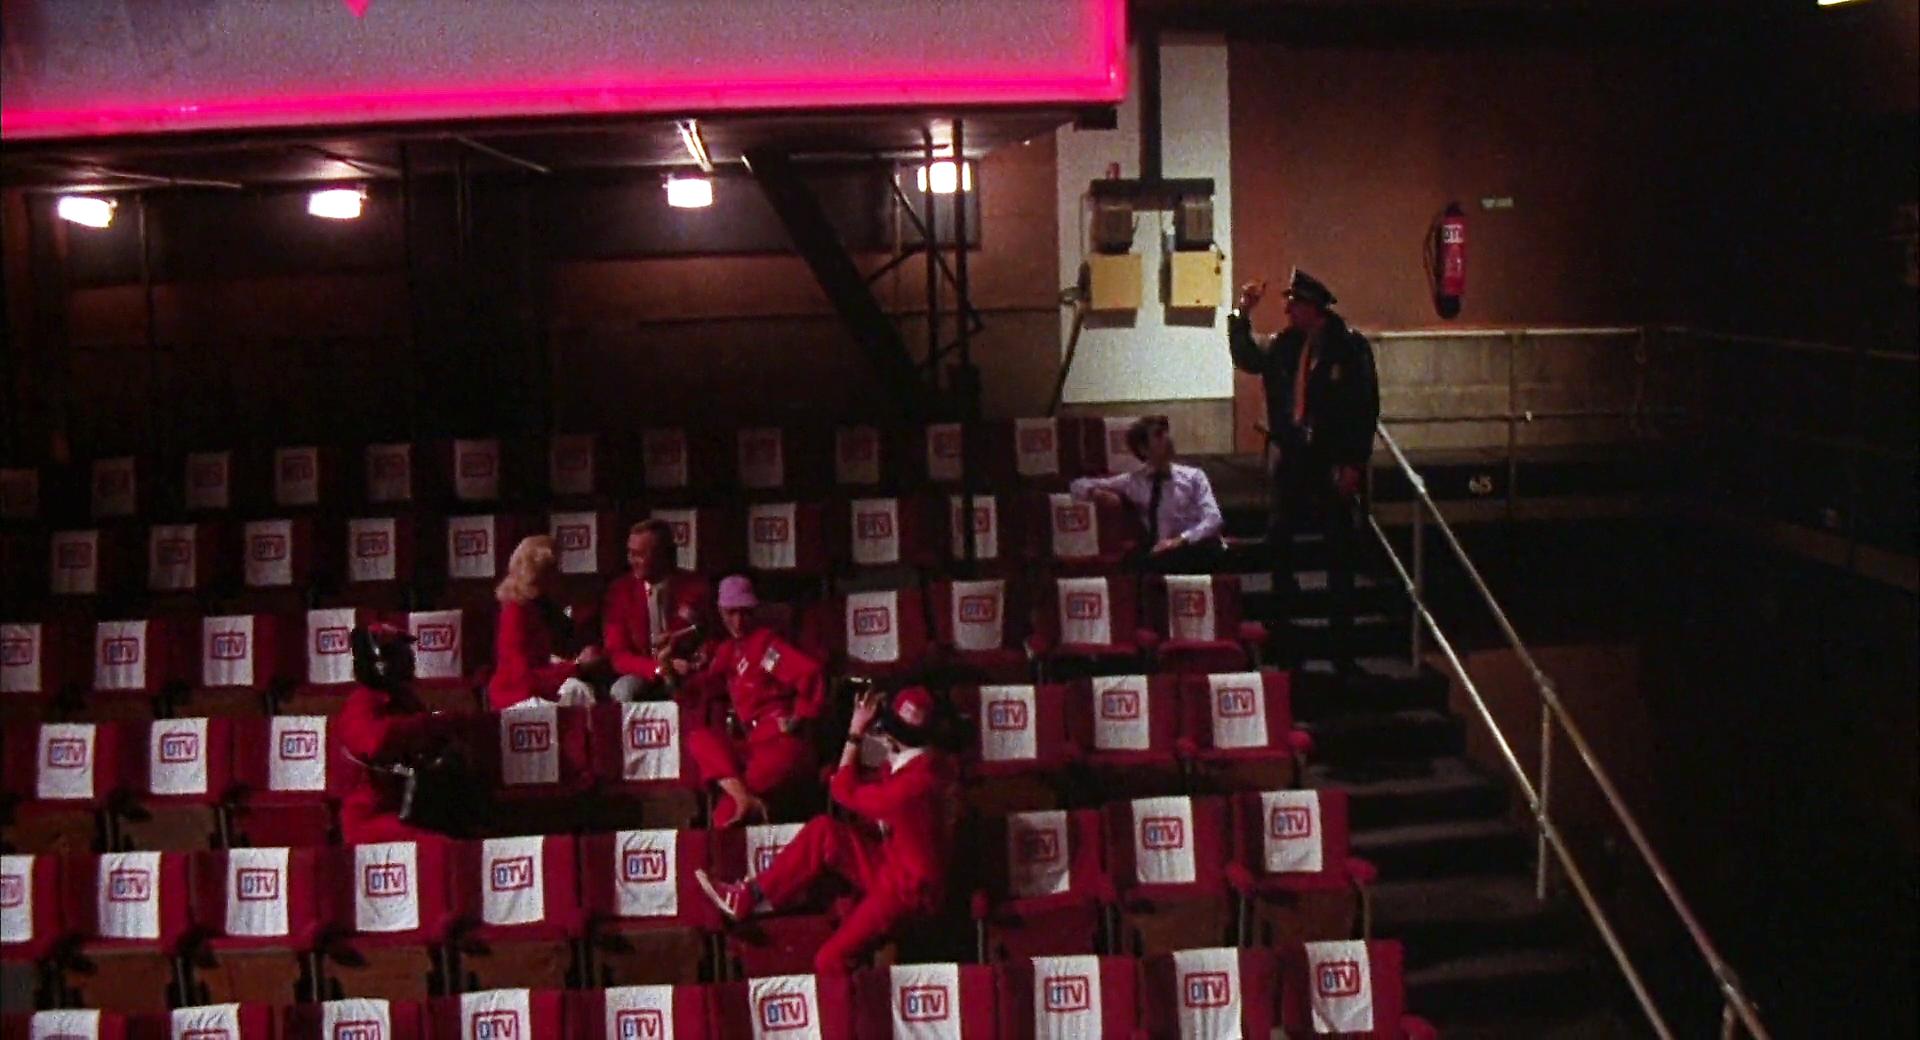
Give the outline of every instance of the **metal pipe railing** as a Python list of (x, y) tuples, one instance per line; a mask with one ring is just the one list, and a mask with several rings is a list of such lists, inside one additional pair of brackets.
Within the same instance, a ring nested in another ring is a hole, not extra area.
[(1539, 783), (1530, 780), (1503, 731), (1424, 601), (1424, 575), (1418, 571), (1423, 552), (1419, 527), (1413, 549), (1416, 571), (1410, 575), (1375, 517), (1367, 519), (1413, 603), (1413, 608), (1472, 700), (1531, 809), (1539, 832), (1537, 890), (1544, 897), (1547, 886), (1548, 849), (1552, 850), (1659, 1036), (1673, 1036), (1580, 870), (1551, 819), (1550, 792), (1554, 722), (1564, 734), (1667, 899), (1720, 987), (1728, 1015), (1738, 1019), (1755, 1038), (1769, 1038), (1753, 1003), (1692, 910), (1583, 733), (1564, 708), (1554, 684), (1536, 662), (1426, 488), (1426, 484), (1383, 425), (1375, 428), (1412, 488), (1417, 502), (1415, 518), (1430, 512), (1434, 525), (1492, 614), (1507, 641), (1536, 685), (1543, 717)]

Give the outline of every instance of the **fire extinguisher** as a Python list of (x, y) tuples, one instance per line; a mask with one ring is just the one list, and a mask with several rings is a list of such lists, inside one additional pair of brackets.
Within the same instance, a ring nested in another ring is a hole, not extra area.
[(1449, 203), (1430, 232), (1430, 276), (1432, 280), (1436, 311), (1442, 318), (1452, 319), (1460, 313), (1465, 286), (1466, 232), (1464, 214), (1457, 203)]

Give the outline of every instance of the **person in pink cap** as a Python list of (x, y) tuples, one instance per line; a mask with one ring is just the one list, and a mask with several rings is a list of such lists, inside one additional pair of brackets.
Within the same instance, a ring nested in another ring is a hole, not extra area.
[[(766, 907), (776, 909), (800, 900), (821, 875), (837, 875), (858, 890), (859, 901), (815, 955), (815, 973), (843, 975), (905, 924), (937, 915), (945, 898), (957, 815), (956, 770), (951, 756), (936, 746), (945, 728), (939, 704), (925, 687), (904, 688), (888, 697), (876, 691), (860, 696), (852, 714), (844, 751), (830, 785), (832, 800), (863, 819), (854, 823), (823, 814), (812, 819), (754, 880), (718, 883), (698, 869), (695, 876), (703, 891), (730, 920), (739, 921)], [(863, 781), (858, 764), (861, 745), (870, 726), (877, 724), (888, 750), (888, 763), (878, 778)]]
[(753, 817), (768, 818), (768, 798), (778, 802), (797, 793), (818, 774), (810, 736), (811, 723), (825, 707), (826, 687), (822, 665), (755, 619), (759, 603), (751, 580), (742, 574), (723, 578), (718, 590), (718, 605), (727, 638), (714, 648), (710, 662), (688, 685), (696, 703), (704, 706), (723, 692), (731, 708), (731, 725), (692, 729), (686, 745), (702, 776), (728, 797), (713, 809), (713, 826), (723, 828)]

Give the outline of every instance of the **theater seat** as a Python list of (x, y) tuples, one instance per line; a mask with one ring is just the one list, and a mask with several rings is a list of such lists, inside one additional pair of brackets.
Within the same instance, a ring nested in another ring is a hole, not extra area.
[(1001, 816), (1014, 811), (1054, 809), (1062, 803), (1067, 772), (1078, 761), (1078, 748), (1072, 741), (1067, 719), (1069, 688), (1056, 685), (1010, 684), (956, 687), (952, 692), (953, 704), (965, 718), (971, 719), (978, 738), (960, 755), (964, 779), (960, 792), (961, 803), (974, 813), (985, 816)]
[(929, 604), (935, 627), (935, 660), (955, 681), (1005, 683), (1032, 681), (1035, 667), (1025, 640), (1031, 629), (1031, 609), (1022, 583), (999, 578), (976, 580), (937, 581), (930, 586)]
[(221, 718), (189, 717), (120, 724), (132, 744), (132, 800), (117, 809), (113, 823), (119, 847), (138, 849), (191, 850), (211, 848), (227, 844), (227, 820), (221, 808), (231, 789), (233, 734), (233, 720)]
[(1245, 671), (1257, 665), (1259, 648), (1266, 642), (1265, 626), (1243, 619), (1239, 576), (1229, 574), (1148, 576), (1143, 594), (1151, 624), (1160, 640), (1156, 649), (1157, 670), (1192, 673)]
[(479, 613), (495, 609), (494, 587), (505, 576), (508, 560), (521, 537), (532, 532), (529, 524), (514, 513), (462, 513), (443, 518), (428, 535), (426, 555), (432, 562), (427, 579), (441, 585), (435, 598), (436, 605)]
[(585, 913), (582, 907), (574, 837), (565, 834), (491, 838), (454, 846), (455, 893), (461, 920), (455, 943), (460, 990), (484, 990), (512, 984), (559, 990), (578, 983), (584, 974), (580, 946), (585, 934)]
[(480, 710), (482, 690), (490, 675), (494, 613), (475, 610), (450, 609), (410, 612), (406, 619), (408, 631), (414, 636), (415, 675), (413, 688), (428, 709), (458, 713), (474, 713)]
[(583, 897), (590, 923), (591, 984), (610, 986), (681, 985), (697, 983), (714, 975), (709, 937), (721, 930), (721, 919), (698, 885), (693, 872), (710, 866), (708, 831), (658, 829), (584, 835), (580, 840)]
[(339, 600), (343, 606), (386, 611), (401, 611), (408, 607), (419, 576), (420, 526), (412, 514), (356, 516), (335, 528), (337, 543), (328, 547), (327, 556), (342, 560)]
[(1206, 793), (1278, 789), (1292, 785), (1312, 744), (1308, 735), (1293, 728), (1290, 701), (1291, 673), (1272, 670), (1185, 676), (1182, 699), (1184, 706), (1182, 748), (1190, 762), (1194, 789)]
[(266, 846), (327, 845), (337, 830), (336, 812), (341, 798), (352, 783), (355, 768), (345, 760), (327, 715), (277, 715), (267, 718), (234, 720), (234, 795), (229, 806), (231, 834), (235, 844)]
[(339, 557), (328, 555), (316, 534), (314, 518), (307, 516), (246, 521), (242, 526), (240, 548), (242, 591), (233, 604), (239, 611), (296, 614), (308, 608), (312, 589), (319, 584), (332, 584), (338, 582)]
[(1343, 790), (1306, 790), (1245, 791), (1231, 797), (1238, 855), (1228, 874), (1242, 900), (1242, 943), (1280, 950), (1297, 942), (1344, 939), (1354, 935), (1360, 903), (1377, 872), (1369, 862), (1349, 855), (1348, 802)]
[(844, 494), (868, 493), (897, 487), (900, 481), (898, 461), (904, 450), (898, 438), (886, 431), (870, 425), (843, 425), (835, 428), (833, 448), (833, 474), (835, 486)]
[(451, 844), (441, 839), (346, 846), (328, 850), (333, 859), (327, 873), (333, 880), (333, 898), (338, 910), (339, 930), (327, 946), (321, 994), (330, 998), (352, 996), (418, 1001), (450, 987), (444, 947), (456, 916), (450, 890)]
[[(702, 431), (657, 427), (645, 429), (641, 435), (641, 469), (649, 501), (683, 503), (697, 500), (733, 484), (735, 444)], [(679, 562), (683, 568), (696, 569), (684, 555)]]
[(567, 994), (570, 1040), (706, 1040), (717, 1035), (709, 987), (694, 985), (637, 985), (575, 991)]
[(1134, 958), (1080, 954), (1011, 959), (997, 966), (1001, 1021), (1000, 1036), (1009, 1040), (1051, 1040), (1068, 1036), (1088, 1040), (1133, 1040), (1142, 1035), (1138, 1008), (1139, 964)]
[(756, 502), (745, 507), (742, 534), (741, 552), (748, 566), (758, 574), (777, 577), (818, 578), (827, 574), (829, 557), (826, 513), (823, 505), (817, 501)]
[(850, 980), (845, 977), (794, 974), (759, 976), (718, 984), (712, 988), (716, 1037), (739, 1038), (777, 1038), (784, 1035), (804, 1035), (796, 1031), (810, 1028), (823, 1037), (848, 1038), (855, 1036), (855, 1018)]
[(1110, 871), (1118, 892), (1119, 927), (1116, 946), (1119, 951), (1144, 956), (1188, 947), (1221, 944), (1234, 941), (1235, 923), (1233, 896), (1226, 874), (1233, 848), (1227, 803), (1221, 798), (1158, 797), (1109, 804), (1103, 809)]
[(102, 811), (123, 797), (132, 772), (127, 766), (121, 726), (104, 723), (44, 723), (32, 726), (10, 726), (0, 736), (5, 745), (10, 811), (2, 836), (10, 847), (26, 853), (72, 854), (106, 847), (107, 833)]
[(51, 998), (56, 987), (53, 953), (75, 935), (75, 925), (66, 912), (70, 903), (65, 891), (68, 876), (59, 857), (46, 855), (0, 855), (0, 963), (10, 973), (30, 974), (33, 980), (30, 986), (37, 1003)]
[[(841, 908), (832, 882), (824, 882), (813, 891), (806, 902), (731, 924), (725, 931), (725, 952), (739, 976), (780, 975), (811, 970), (817, 951), (835, 929)], [(792, 841), (804, 824), (754, 824), (714, 833), (711, 874), (718, 880), (751, 880), (769, 867), (776, 855)]]
[(705, 795), (697, 769), (685, 746), (686, 727), (699, 723), (678, 701), (629, 703), (602, 703), (591, 708), (592, 762), (598, 785), (581, 821), (593, 830), (627, 827), (684, 828), (693, 826), (704, 814)]
[(180, 616), (99, 622), (94, 630), (92, 691), (82, 707), (83, 716), (92, 720), (141, 720), (153, 718), (162, 701), (184, 692), (198, 662), (198, 623)]
[(281, 1009), (281, 1040), (397, 1040), (401, 1038), (426, 1036), (423, 1007), (417, 1002), (362, 998), (347, 998), (314, 1003), (295, 1004)]
[(178, 959), (190, 931), (188, 863), (186, 854), (170, 852), (122, 852), (67, 858), (64, 884), (68, 918), (79, 937), (77, 947), (62, 966), (62, 985), (77, 995), (79, 1004), (135, 1012), (162, 1011), (179, 1002), (184, 973)]
[(944, 963), (916, 963), (874, 968), (857, 973), (852, 980), (857, 1040), (912, 1040), (921, 1036), (974, 1040), (995, 1040), (998, 1036), (998, 995), (992, 967), (983, 965)]
[(1213, 947), (1183, 949), (1147, 958), (1143, 964), (1144, 987), (1143, 1004), (1147, 1035), (1182, 1040), (1235, 1040), (1242, 1037), (1269, 1037), (1276, 1022), (1279, 967), (1273, 955), (1266, 950)]
[(318, 953), (323, 935), (332, 925), (334, 879), (327, 874), (334, 861), (320, 849), (308, 848), (253, 848), (209, 851), (192, 854), (189, 864), (191, 887), (190, 909), (196, 935), (190, 955), (192, 970), (191, 997), (202, 1002), (252, 1001), (278, 1005), (311, 998), (319, 974)]
[(555, 510), (547, 515), (547, 530), (554, 543), (559, 574), (556, 595), (561, 602), (576, 604), (572, 614), (577, 626), (583, 618), (579, 605), (591, 602), (596, 610), (609, 576), (623, 569), (625, 536), (611, 509), (569, 511)]
[(0, 1018), (0, 1036), (7, 1040), (44, 1040), (48, 1038), (84, 1038), (88, 1040), (127, 1040), (131, 1035), (127, 1016), (116, 1012), (93, 1009), (54, 1009), (22, 1013), (9, 1013)]
[(147, 530), (145, 588), (154, 602), (193, 608), (201, 597), (226, 587), (235, 571), (234, 560), (226, 550), (232, 541), (230, 530), (223, 521), (202, 520), (193, 523), (151, 525)]
[(198, 665), (191, 686), (178, 706), (179, 715), (256, 716), (266, 714), (270, 699), (299, 682), (304, 658), (302, 650), (302, 627), (296, 618), (275, 614), (240, 614), (203, 617), (200, 623)]
[(496, 833), (522, 834), (564, 831), (574, 827), (594, 779), (590, 741), (590, 709), (542, 702), (514, 706), (498, 712), (474, 716), (469, 720), (468, 741), (474, 762), (491, 793), (493, 825)]
[(655, 505), (647, 515), (647, 519), (658, 519), (667, 523), (673, 532), (677, 564), (681, 569), (706, 574), (721, 574), (745, 565), (741, 550), (744, 536), (739, 532), (739, 516), (715, 507), (668, 507)]
[(1037, 629), (1032, 641), (1035, 654), (1044, 660), (1045, 676), (1054, 681), (1085, 675), (1119, 674), (1143, 671), (1158, 637), (1141, 623), (1135, 578), (1128, 576), (1060, 577), (1042, 585), (1041, 603), (1035, 614)]
[(1074, 746), (1087, 749), (1081, 758), (1095, 797), (1126, 797), (1175, 794), (1185, 791), (1185, 778), (1178, 752), (1183, 710), (1178, 677), (1170, 675), (1122, 675), (1081, 678), (1070, 684), (1068, 722)]
[(922, 496), (861, 497), (835, 504), (829, 518), (830, 555), (837, 562), (855, 570), (902, 569), (931, 569), (939, 562), (939, 501)]
[(129, 1034), (136, 1040), (277, 1040), (278, 1035), (275, 1008), (259, 1003), (224, 1003), (181, 1007), (164, 1012), (154, 1012), (133, 1016)]
[(983, 961), (1005, 961), (1037, 956), (1080, 954), (1104, 946), (1104, 908), (1117, 898), (1107, 869), (1101, 818), (1097, 809), (1016, 813), (980, 821), (972, 853), (979, 875), (972, 905)]
[(0, 721), (14, 727), (49, 720), (59, 703), (78, 693), (90, 678), (91, 646), (88, 631), (80, 625), (64, 620), (8, 622), (0, 625), (0, 713)]
[(1025, 500), (1028, 516), (1027, 530), (1032, 533), (1031, 557), (1048, 563), (1058, 574), (1089, 575), (1116, 572), (1144, 541), (1146, 534), (1127, 506), (1076, 499), (1064, 492), (1031, 495)]
[[(974, 494), (972, 502), (972, 520), (974, 535), (974, 570), (977, 575), (1005, 576), (1021, 572), (1028, 562), (1024, 517), (1011, 498), (982, 492)], [(966, 503), (960, 494), (947, 494), (943, 508), (940, 541), (945, 545), (946, 561), (955, 567), (965, 567), (967, 559), (965, 525)]]
[(290, 714), (332, 715), (340, 711), (354, 685), (350, 635), (354, 629), (381, 622), (397, 624), (404, 620), (394, 614), (370, 609), (341, 607), (309, 610), (305, 615), (304, 651), (305, 664), (303, 681), (276, 705), (278, 711)]
[(1281, 1023), (1290, 1035), (1397, 1040), (1429, 1040), (1437, 1035), (1432, 1026), (1406, 1011), (1403, 950), (1400, 943), (1390, 940), (1352, 941), (1312, 942), (1288, 947), (1282, 954)]
[(428, 1002), (427, 1013), (435, 1040), (510, 1040), (566, 1036), (567, 1027), (567, 1004), (564, 992), (538, 989), (510, 988), (470, 992), (435, 999)]
[(837, 673), (877, 679), (909, 675), (924, 664), (929, 646), (923, 599), (917, 587), (846, 593), (833, 599), (828, 624), (832, 648), (831, 659)]

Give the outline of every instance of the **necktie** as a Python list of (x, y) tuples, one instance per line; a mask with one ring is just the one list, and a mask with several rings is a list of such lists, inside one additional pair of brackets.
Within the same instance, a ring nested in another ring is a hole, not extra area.
[(1308, 337), (1302, 344), (1293, 390), (1292, 413), (1293, 424), (1297, 427), (1305, 426), (1306, 393), (1312, 353), (1314, 344), (1312, 337)]
[(1162, 500), (1164, 487), (1169, 475), (1164, 471), (1154, 473), (1147, 509), (1148, 516), (1149, 546), (1156, 545), (1160, 539), (1160, 523), (1159, 510)]

